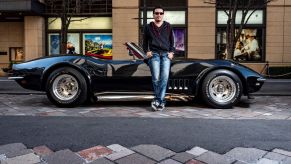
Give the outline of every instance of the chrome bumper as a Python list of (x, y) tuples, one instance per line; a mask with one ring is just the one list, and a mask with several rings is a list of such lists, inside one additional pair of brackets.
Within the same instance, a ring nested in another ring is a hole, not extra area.
[(19, 80), (25, 78), (23, 77), (18, 76), (16, 77), (8, 77), (9, 80)]
[(258, 78), (257, 81), (262, 82), (266, 81), (266, 79), (264, 78)]

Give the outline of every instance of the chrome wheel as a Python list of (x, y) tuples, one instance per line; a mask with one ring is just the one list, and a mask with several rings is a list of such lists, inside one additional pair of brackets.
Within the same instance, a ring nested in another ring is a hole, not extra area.
[(243, 92), (243, 86), (241, 81), (239, 77), (234, 73), (228, 70), (223, 69), (219, 69), (213, 71), (208, 74), (207, 75), (203, 81), (201, 90), (204, 101), (213, 107), (222, 109), (231, 108), (239, 101), (241, 96)]
[(235, 82), (229, 77), (227, 76), (218, 76), (211, 80), (210, 84), (209, 85), (209, 94), (212, 99), (220, 103), (224, 103), (228, 102), (234, 98), (236, 94), (237, 91)]
[(52, 89), (55, 96), (59, 99), (63, 101), (70, 100), (74, 98), (77, 94), (78, 93), (79, 85), (77, 80), (74, 76), (67, 74), (63, 74), (59, 76), (53, 81)]

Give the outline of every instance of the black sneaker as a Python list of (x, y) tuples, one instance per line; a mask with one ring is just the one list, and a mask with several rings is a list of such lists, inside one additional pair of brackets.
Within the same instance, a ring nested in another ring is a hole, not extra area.
[(166, 104), (163, 103), (159, 104), (159, 106), (157, 108), (158, 111), (163, 111), (165, 109), (165, 105)]
[(157, 111), (158, 109), (159, 104), (157, 100), (153, 100), (151, 103), (151, 106), (153, 111)]

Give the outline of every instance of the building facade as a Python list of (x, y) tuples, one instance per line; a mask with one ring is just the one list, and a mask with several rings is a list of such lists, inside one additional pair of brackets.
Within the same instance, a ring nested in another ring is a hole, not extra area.
[[(70, 47), (73, 47), (73, 53), (91, 55), (107, 59), (121, 60), (126, 59), (132, 59), (128, 55), (124, 43), (130, 41), (141, 44), (143, 25), (152, 21), (152, 8), (158, 4), (153, 0), (104, 0), (96, 2), (91, 0), (84, 1), (76, 0), (71, 0), (73, 5), (71, 21), (68, 30), (68, 53), (72, 53)], [(21, 62), (39, 57), (60, 53), (60, 48), (61, 22), (60, 15), (55, 14), (64, 10), (61, 5), (61, 0), (57, 3), (53, 3), (55, 0), (13, 0), (9, 1), (5, 0), (0, 0), (0, 67), (4, 68), (8, 67), (13, 63)], [(175, 45), (177, 50), (176, 57), (181, 58), (214, 59), (221, 59), (225, 58), (226, 36), (226, 17), (222, 8), (213, 4), (205, 3), (204, 0), (182, 0), (178, 1), (170, 0), (161, 0), (157, 3), (165, 8), (165, 19), (173, 25), (175, 38)], [(249, 56), (244, 58), (237, 56), (231, 57), (261, 73), (267, 62), (271, 66), (291, 66), (291, 21), (291, 1), (287, 0), (276, 0), (256, 10), (249, 20), (242, 32), (237, 45), (237, 52), (248, 52)], [(255, 51), (251, 52), (250, 42), (257, 46)], [(54, 11), (46, 6), (53, 6), (61, 11)]]

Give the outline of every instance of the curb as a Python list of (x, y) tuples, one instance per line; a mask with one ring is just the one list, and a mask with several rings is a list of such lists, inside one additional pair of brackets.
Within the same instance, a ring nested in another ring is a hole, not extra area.
[(253, 93), (249, 95), (254, 96), (291, 96), (291, 93), (285, 93), (287, 94), (283, 93)]
[(47, 93), (43, 92), (0, 92), (0, 94), (13, 95), (44, 95)]

